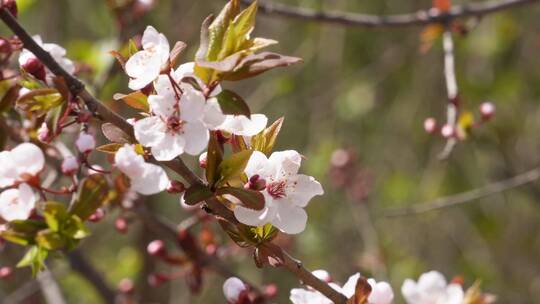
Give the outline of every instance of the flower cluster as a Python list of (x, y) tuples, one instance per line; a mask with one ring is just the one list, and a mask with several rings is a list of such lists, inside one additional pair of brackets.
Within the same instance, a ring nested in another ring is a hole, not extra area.
[(39, 173), (43, 170), (45, 163), (45, 159), (43, 153), (40, 148), (33, 144), (29, 143), (24, 143), (19, 145), (10, 151), (0, 151), (0, 188), (10, 188), (0, 193), (0, 217), (7, 221), (20, 220), (25, 220), (29, 218), (33, 209), (38, 199), (32, 189), (27, 183), (34, 183)]

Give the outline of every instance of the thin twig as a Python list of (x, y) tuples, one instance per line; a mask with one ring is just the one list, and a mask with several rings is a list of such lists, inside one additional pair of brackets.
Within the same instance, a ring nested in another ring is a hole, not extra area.
[(46, 269), (39, 273), (37, 277), (37, 281), (38, 281), (42, 291), (42, 293), (48, 304), (66, 304), (66, 301), (62, 293), (58, 283), (50, 270)]
[(431, 202), (419, 204), (409, 207), (383, 210), (381, 216), (384, 217), (397, 217), (415, 215), (460, 205), (482, 198), (497, 194), (520, 186), (525, 185), (540, 179), (540, 167), (539, 167), (505, 180), (499, 181), (479, 188), (453, 195), (439, 198)]
[[(409, 14), (403, 14), (382, 16), (363, 14), (340, 12), (328, 12), (305, 8), (295, 7), (283, 4), (273, 3), (266, 1), (259, 2), (259, 9), (262, 13), (269, 14), (281, 17), (299, 19), (307, 21), (334, 24), (343, 26), (360, 27), (369, 29), (386, 28), (403, 28), (411, 26), (423, 26), (434, 23), (444, 23), (451, 20), (468, 17), (481, 17), (490, 14), (529, 4), (538, 3), (540, 0), (500, 0), (496, 1), (488, 1), (480, 3), (472, 3), (454, 6), (446, 13), (440, 12), (436, 10), (424, 10)], [(252, 0), (241, 0), (241, 2), (247, 5), (253, 2)]]
[(457, 123), (459, 108), (459, 93), (455, 70), (455, 57), (454, 44), (452, 32), (447, 28), (443, 34), (444, 65), (444, 73), (448, 99), (447, 104), (447, 119), (446, 124), (452, 127), (453, 133), (448, 139), (443, 151), (438, 156), (439, 159), (446, 159), (451, 153), (457, 142), (456, 134), (457, 128)]
[(116, 294), (114, 290), (109, 287), (106, 283), (104, 278), (85, 258), (80, 251), (75, 250), (68, 253), (67, 258), (69, 262), (71, 268), (78, 273), (87, 281), (93, 286), (105, 303), (110, 304), (114, 304), (115, 302)]

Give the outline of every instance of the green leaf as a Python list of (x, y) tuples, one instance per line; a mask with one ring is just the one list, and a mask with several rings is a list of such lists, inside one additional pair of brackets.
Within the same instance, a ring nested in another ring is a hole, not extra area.
[(241, 202), (244, 207), (255, 210), (261, 210), (264, 208), (265, 204), (264, 196), (261, 192), (249, 189), (240, 188), (232, 187), (224, 187), (216, 190), (216, 194), (219, 195), (229, 194), (237, 198)]
[(44, 210), (44, 217), (47, 224), (50, 229), (55, 232), (59, 232), (63, 223), (67, 220), (68, 216), (67, 210), (64, 204), (57, 202), (52, 201), (48, 201), (45, 205)]
[(124, 94), (118, 93), (113, 96), (114, 101), (115, 100), (121, 100), (127, 104), (129, 106), (135, 109), (141, 110), (145, 112), (149, 112), (149, 110), (148, 97), (140, 91), (136, 91), (129, 94)]
[(41, 230), (47, 228), (47, 224), (41, 221), (29, 220), (23, 221), (17, 220), (11, 222), (7, 224), (7, 227), (4, 231), (0, 232), (0, 236), (7, 241), (21, 245), (26, 245), (33, 244), (36, 234)]
[(133, 39), (130, 39), (128, 43), (128, 57), (130, 57), (132, 56), (139, 51), (137, 45)]
[(39, 246), (34, 246), (29, 249), (25, 255), (19, 262), (16, 266), (20, 268), (23, 267), (30, 266), (32, 269), (33, 276), (36, 276), (39, 271), (45, 269), (45, 261), (48, 255), (48, 251), (44, 248), (40, 248)]
[(278, 135), (281, 129), (284, 120), (283, 116), (277, 120), (270, 126), (265, 129), (258, 134), (252, 137), (251, 140), (250, 145), (253, 150), (259, 151), (269, 156), (272, 152), (275, 143)]
[(256, 236), (259, 242), (259, 243), (272, 241), (271, 240), (276, 236), (277, 236), (278, 230), (270, 223), (267, 224), (262, 226), (257, 227), (253, 227), (251, 228), (253, 232)]
[(209, 185), (213, 186), (217, 182), (219, 178), (218, 172), (218, 168), (221, 163), (223, 159), (223, 150), (217, 139), (217, 136), (215, 132), (211, 132), (208, 146), (206, 166), (205, 170), (206, 178), (209, 184)]
[(218, 59), (224, 58), (241, 50), (242, 47), (249, 38), (249, 33), (253, 30), (255, 23), (255, 18), (258, 6), (255, 0), (250, 6), (238, 14), (228, 26), (226, 32), (225, 32), (221, 49), (218, 55)]
[(63, 234), (64, 234), (69, 237), (77, 240), (82, 239), (90, 235), (90, 233), (86, 226), (85, 226), (83, 221), (76, 215), (72, 215), (72, 216), (68, 218), (64, 226)]
[(76, 198), (69, 211), (70, 214), (78, 216), (83, 221), (87, 219), (99, 208), (108, 203), (109, 199), (109, 186), (106, 177), (102, 174), (93, 174), (82, 180)]
[(117, 143), (110, 143), (97, 147), (96, 150), (98, 150), (98, 151), (110, 154), (114, 154), (124, 145)]
[(210, 41), (209, 32), (209, 27), (215, 19), (213, 15), (209, 15), (203, 22), (201, 26), (200, 37), (200, 44), (195, 56), (196, 61), (197, 60), (204, 60), (206, 59), (206, 55), (208, 51)]
[(66, 244), (66, 240), (61, 234), (50, 229), (46, 229), (39, 232), (36, 237), (36, 243), (42, 248), (49, 250), (55, 250), (64, 248)]
[(186, 191), (184, 195), (184, 199), (187, 205), (194, 205), (206, 200), (214, 196), (214, 194), (207, 186), (198, 184), (194, 184), (193, 186), (189, 187)]
[(119, 128), (113, 124), (111, 123), (106, 123), (102, 124), (101, 129), (105, 137), (110, 141), (116, 143), (124, 144), (132, 142), (131, 141), (131, 137)]
[(227, 29), (232, 20), (237, 16), (240, 10), (240, 5), (238, 0), (230, 0), (225, 6), (217, 17), (213, 21), (210, 25), (208, 29), (210, 38), (209, 41), (208, 50), (205, 59), (211, 61), (222, 59), (218, 57), (223, 47), (224, 40), (224, 36)]
[(243, 115), (249, 118), (251, 114), (249, 107), (242, 97), (232, 91), (225, 89), (219, 93), (216, 97), (221, 109), (224, 114), (231, 115)]
[(233, 154), (223, 160), (219, 166), (218, 170), (220, 177), (220, 182), (224, 183), (242, 175), (249, 160), (253, 151), (251, 150), (245, 150)]
[(52, 134), (58, 134), (59, 128), (59, 122), (67, 108), (68, 103), (64, 102), (59, 106), (54, 108), (47, 112), (45, 119), (45, 122), (48, 128), (48, 129), (52, 131)]
[[(19, 96), (19, 92), (21, 87), (18, 85), (13, 85), (8, 89), (0, 100), (0, 114), (9, 110), (14, 106), (18, 96)], [(2, 81), (2, 84), (6, 84), (10, 82), (6, 80), (7, 81)]]
[(33, 113), (38, 116), (41, 116), (47, 113), (51, 109), (61, 105), (64, 100), (61, 95), (56, 89), (48, 88), (43, 88), (39, 89), (35, 89), (21, 96), (16, 102), (16, 106), (20, 109), (24, 111), (29, 113)]

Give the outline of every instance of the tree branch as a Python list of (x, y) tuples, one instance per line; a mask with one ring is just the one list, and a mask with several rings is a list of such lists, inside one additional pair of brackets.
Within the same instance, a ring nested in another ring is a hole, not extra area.
[(397, 217), (415, 215), (446, 208), (457, 206), (463, 204), (482, 198), (497, 194), (535, 181), (540, 179), (540, 167), (539, 167), (505, 180), (499, 181), (479, 188), (453, 195), (439, 198), (431, 202), (419, 204), (410, 207), (382, 210), (382, 217)]
[(92, 265), (91, 266), (83, 255), (79, 251), (75, 250), (68, 253), (67, 256), (70, 265), (72, 269), (78, 273), (94, 287), (105, 303), (110, 304), (115, 304), (116, 292), (110, 288), (105, 282), (105, 280), (100, 273), (95, 270)]
[[(385, 28), (403, 28), (413, 26), (423, 26), (434, 23), (444, 23), (451, 20), (468, 17), (479, 17), (505, 10), (529, 4), (538, 3), (540, 0), (499, 0), (497, 1), (490, 1), (453, 6), (450, 11), (446, 13), (442, 13), (435, 10), (424, 10), (409, 14), (403, 14), (382, 16), (341, 12), (329, 12), (319, 11), (312, 9), (296, 7), (277, 3), (271, 3), (267, 1), (259, 3), (259, 8), (260, 12), (286, 18), (290, 18), (299, 19), (305, 21), (325, 23), (344, 26), (359, 27), (370, 29)], [(241, 0), (242, 3), (247, 5), (253, 2), (252, 0)]]

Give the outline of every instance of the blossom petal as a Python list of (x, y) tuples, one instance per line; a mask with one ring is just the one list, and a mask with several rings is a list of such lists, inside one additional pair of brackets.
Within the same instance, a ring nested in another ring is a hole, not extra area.
[(231, 277), (226, 280), (223, 285), (223, 292), (224, 294), (226, 299), (231, 303), (235, 303), (239, 300), (240, 295), (243, 291), (247, 290), (247, 288), (243, 282), (239, 279), (235, 277)]
[(421, 295), (418, 291), (416, 282), (410, 279), (406, 279), (402, 285), (401, 290), (401, 292), (403, 296), (408, 304), (412, 304), (421, 303), (420, 301), (421, 299)]
[(139, 51), (129, 58), (126, 63), (125, 68), (127, 75), (134, 79), (129, 80), (129, 88), (133, 90), (138, 90), (143, 88), (149, 84), (153, 81), (159, 76), (161, 69), (161, 64), (159, 54), (154, 54), (144, 51)]
[(170, 48), (168, 41), (163, 34), (158, 32), (155, 28), (151, 26), (147, 26), (143, 34), (141, 41), (144, 50), (148, 51), (152, 51), (156, 53), (161, 57), (160, 60), (159, 67), (165, 64), (168, 59)]
[(227, 115), (225, 121), (218, 128), (223, 130), (237, 135), (246, 136), (252, 136), (257, 134), (261, 132), (266, 127), (268, 120), (266, 116), (262, 114), (254, 114), (249, 118), (243, 115)]
[(138, 142), (145, 146), (151, 147), (157, 145), (162, 142), (165, 136), (166, 126), (164, 122), (160, 118), (156, 116), (152, 116), (136, 121), (134, 125), (134, 133), (136, 138)]
[(368, 282), (372, 288), (372, 292), (370, 294), (368, 298), (368, 302), (374, 304), (391, 304), (394, 298), (394, 294), (391, 286), (386, 282), (377, 282), (373, 279), (368, 279)]
[(324, 295), (317, 291), (313, 291), (300, 288), (295, 288), (290, 291), (290, 301), (294, 304), (332, 304), (333, 302), (324, 296)]
[(461, 285), (457, 284), (449, 284), (446, 289), (446, 299), (445, 304), (462, 304), (463, 302), (464, 297), (464, 293)]
[(183, 93), (180, 102), (180, 116), (182, 120), (190, 122), (201, 120), (203, 116), (205, 107), (205, 99), (201, 92), (194, 89), (186, 89)]
[(171, 83), (171, 79), (166, 75), (162, 75), (164, 74), (158, 76), (154, 83), (154, 89), (156, 90), (157, 94), (166, 98), (175, 100), (176, 95), (173, 87)]
[(238, 221), (246, 225), (253, 226), (261, 226), (270, 222), (274, 217), (276, 213), (276, 208), (272, 207), (266, 207), (259, 211), (247, 208), (240, 206), (236, 206), (234, 210), (234, 214)]
[(324, 194), (321, 184), (312, 177), (306, 175), (300, 174), (294, 182), (294, 185), (290, 191), (287, 195), (290, 200), (294, 202), (297, 206), (301, 207), (305, 207), (311, 199), (315, 196)]
[(209, 132), (207, 128), (200, 122), (189, 122), (184, 125), (184, 131), (185, 145), (184, 149), (186, 153), (193, 155), (197, 155), (201, 153), (206, 147), (208, 143), (209, 137)]
[(16, 179), (18, 178), (17, 169), (15, 165), (11, 160), (11, 153), (8, 151), (2, 151), (0, 154), (0, 188), (10, 186), (15, 183)]
[(156, 145), (152, 147), (151, 151), (153, 156), (159, 161), (167, 161), (171, 160), (180, 155), (184, 153), (184, 148), (186, 143), (184, 138), (182, 136), (165, 133), (164, 138)]
[(153, 113), (162, 117), (160, 118), (164, 120), (173, 115), (175, 110), (176, 101), (173, 97), (169, 96), (155, 95), (150, 95), (148, 98), (148, 103)]
[(301, 163), (301, 155), (297, 151), (291, 150), (273, 152), (269, 159), (275, 173), (276, 178), (287, 178), (291, 176), (296, 175), (300, 167)]
[(355, 293), (356, 287), (358, 280), (360, 277), (360, 273), (353, 274), (355, 275), (350, 276), (346, 283), (345, 283), (341, 289), (341, 293), (345, 295), (347, 298), (351, 298)]
[(0, 193), (0, 217), (7, 221), (22, 220), (28, 219), (31, 213), (35, 206), (36, 198), (30, 187), (24, 183), (20, 185), (18, 189), (10, 189)]
[(269, 169), (269, 163), (268, 159), (265, 154), (259, 151), (253, 151), (248, 162), (244, 171), (249, 178), (257, 174), (262, 178), (266, 179), (266, 178), (270, 177), (272, 173)]
[(145, 162), (143, 156), (136, 153), (133, 145), (126, 144), (118, 150), (115, 154), (115, 164), (118, 169), (123, 173), (129, 177), (132, 178), (143, 175), (144, 171), (144, 166)]
[(131, 189), (141, 194), (146, 195), (150, 195), (158, 193), (164, 191), (167, 187), (169, 183), (169, 180), (165, 171), (159, 166), (153, 164), (145, 163), (144, 166), (144, 170), (142, 175), (131, 179)]
[(29, 174), (33, 176), (37, 175), (44, 167), (45, 161), (44, 155), (41, 149), (37, 146), (31, 143), (22, 143), (10, 151), (11, 156), (11, 160), (13, 164), (17, 169), (19, 176), (22, 174)]
[(273, 219), (271, 223), (283, 232), (289, 234), (296, 234), (300, 233), (305, 230), (306, 225), (307, 221), (307, 214), (304, 209), (285, 203), (286, 204), (281, 204), (277, 207), (278, 209), (276, 216)]
[(207, 101), (205, 105), (203, 117), (202, 119), (205, 125), (210, 129), (215, 129), (222, 125), (226, 118), (226, 115), (223, 114), (218, 102), (216, 98), (212, 98)]

